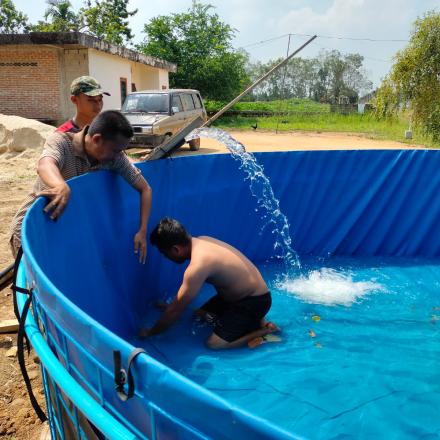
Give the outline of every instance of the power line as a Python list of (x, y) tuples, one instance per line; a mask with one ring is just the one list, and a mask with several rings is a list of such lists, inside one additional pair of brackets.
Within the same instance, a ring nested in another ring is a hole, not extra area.
[[(241, 48), (245, 48), (253, 46), (258, 46), (262, 47), (263, 45), (267, 45), (268, 43), (290, 36), (307, 36), (307, 34), (284, 34), (277, 37), (275, 37), (265, 40), (261, 40), (261, 41), (249, 44), (250, 45), (241, 46)], [(362, 55), (364, 59), (366, 59), (378, 62), (388, 63), (392, 62), (392, 58), (387, 60)], [(321, 49), (328, 50), (332, 50), (334, 49), (328, 47), (318, 46)], [(391, 40), (394, 41), (398, 41), (396, 40)], [(403, 41), (405, 40), (400, 40)]]
[[(380, 42), (409, 42), (409, 40), (399, 39), (385, 39), (365, 38), (355, 37), (337, 36), (321, 35), (317, 35), (318, 38), (327, 39), (347, 40), (352, 41), (357, 41)], [(290, 35), (292, 36), (311, 37), (311, 34), (289, 33), (256, 42), (248, 44), (240, 47), (245, 48), (260, 45), (278, 40)]]
[[(347, 40), (354, 41), (359, 41), (380, 42), (409, 42), (409, 40), (399, 39), (379, 39), (371, 38), (367, 37), (367, 38), (352, 37), (338, 36), (334, 36), (318, 35), (318, 38), (329, 39)], [(310, 36), (307, 34), (293, 34), (291, 35), (302, 36)]]
[(263, 44), (274, 41), (278, 40), (287, 36), (289, 36), (289, 34), (283, 34), (283, 35), (276, 37), (271, 38), (266, 40), (263, 40), (240, 47), (240, 48), (244, 48), (254, 46)]
[[(310, 36), (307, 34), (290, 33), (288, 34), (284, 34), (279, 36), (253, 43), (249, 44), (240, 48), (245, 48), (253, 46), (258, 46), (262, 47), (262, 46), (272, 42), (286, 37), (295, 36)], [(402, 42), (408, 40), (384, 40), (364, 39), (348, 37), (341, 37), (319, 36), (318, 34), (318, 38), (326, 38), (330, 39), (331, 38), (348, 39), (358, 41), (360, 40), (380, 42), (381, 41), (394, 41), (392, 42), (398, 41)], [(392, 59), (381, 59), (362, 55), (364, 59), (371, 60), (377, 62), (388, 63), (392, 62)], [(329, 50), (334, 50), (328, 47), (318, 46), (320, 49)]]

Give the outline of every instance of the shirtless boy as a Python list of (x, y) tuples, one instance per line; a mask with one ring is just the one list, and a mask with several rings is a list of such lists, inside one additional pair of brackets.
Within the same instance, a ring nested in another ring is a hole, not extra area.
[(164, 312), (152, 328), (141, 330), (140, 335), (144, 337), (155, 335), (166, 330), (176, 322), (187, 307), (197, 295), (205, 282), (214, 286), (218, 293), (199, 309), (195, 313), (214, 325), (214, 330), (207, 340), (208, 347), (215, 349), (239, 347), (254, 339), (279, 330), (275, 324), (266, 322), (264, 318), (270, 309), (272, 301), (270, 292), (259, 271), (249, 259), (236, 249), (224, 242), (208, 236), (192, 237), (178, 221), (168, 218), (163, 218), (150, 235), (150, 241), (164, 256), (177, 263), (191, 261), (184, 274), (182, 283), (174, 300), (164, 307)]

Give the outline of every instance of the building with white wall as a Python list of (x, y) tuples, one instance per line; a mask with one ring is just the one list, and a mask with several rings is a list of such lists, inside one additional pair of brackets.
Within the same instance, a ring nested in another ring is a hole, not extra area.
[(104, 109), (119, 109), (127, 93), (137, 90), (150, 89), (165, 89), (169, 87), (168, 72), (176, 72), (176, 65), (163, 60), (145, 55), (139, 52), (111, 44), (86, 34), (76, 32), (64, 33), (37, 33), (23, 34), (0, 34), (0, 113), (25, 117), (58, 123), (65, 121), (74, 114), (74, 108), (70, 100), (70, 84), (77, 76), (90, 75), (97, 79), (104, 91), (109, 92), (111, 96), (104, 96)]

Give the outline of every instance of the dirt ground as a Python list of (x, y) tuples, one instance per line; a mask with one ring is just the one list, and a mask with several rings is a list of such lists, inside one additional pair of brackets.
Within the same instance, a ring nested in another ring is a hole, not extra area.
[[(279, 133), (263, 131), (230, 131), (230, 134), (244, 145), (248, 151), (253, 152), (287, 151), (298, 150), (325, 150), (348, 149), (391, 149), (414, 148), (424, 148), (423, 146), (411, 145), (394, 141), (388, 141), (373, 139), (350, 133), (318, 132), (302, 132), (300, 131)], [(197, 154), (226, 153), (226, 149), (218, 141), (210, 139), (202, 139), (200, 150), (196, 153), (190, 152), (188, 148), (184, 147), (175, 152), (173, 156)]]
[[(31, 407), (21, 375), (17, 359), (13, 352), (16, 344), (16, 335), (0, 335), (0, 436), (9, 439), (39, 439), (42, 428)], [(9, 238), (9, 225), (14, 214), (31, 187), (35, 176), (35, 163), (40, 152), (35, 150), (28, 150), (21, 153), (6, 153), (0, 154), (0, 270), (5, 268), (12, 260), (8, 244)], [(39, 371), (39, 366), (34, 361), (31, 353), (28, 363), (28, 372), (33, 385), (35, 394), (40, 402), (44, 402), (43, 391)], [(0, 292), (0, 320), (14, 318), (12, 303), (11, 292), (9, 288)]]
[[(0, 436), (9, 439), (40, 439), (41, 424), (37, 419), (30, 405), (23, 382), (16, 357), (10, 350), (14, 351), (15, 335), (0, 335), (0, 410)], [(277, 134), (270, 132), (238, 131), (229, 133), (246, 146), (248, 151), (276, 151), (326, 149), (382, 149), (415, 148), (419, 147), (391, 141), (374, 140), (354, 134), (296, 132)], [(30, 189), (35, 178), (35, 166), (40, 150), (28, 150), (21, 153), (0, 153), (0, 271), (12, 262), (9, 246), (9, 225), (14, 214)], [(202, 139), (200, 151), (194, 154), (185, 146), (172, 155), (224, 153), (226, 148), (212, 139)], [(0, 292), (0, 320), (13, 318), (12, 302), (10, 290), (6, 289)], [(34, 362), (32, 354), (29, 361), (29, 371), (37, 398), (43, 402), (43, 394), (38, 365)]]

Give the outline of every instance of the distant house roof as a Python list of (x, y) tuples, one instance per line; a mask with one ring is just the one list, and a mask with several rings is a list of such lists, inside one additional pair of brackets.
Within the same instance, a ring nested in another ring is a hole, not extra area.
[(358, 101), (359, 104), (365, 104), (369, 102), (370, 101), (374, 98), (377, 92), (377, 89), (376, 89), (359, 98)]
[(23, 34), (0, 34), (0, 45), (29, 45), (36, 44), (45, 45), (74, 46), (74, 48), (88, 48), (119, 56), (124, 58), (150, 66), (166, 70), (170, 72), (176, 72), (177, 65), (161, 59), (145, 55), (139, 52), (117, 45), (112, 44), (90, 35), (79, 32), (32, 32)]

